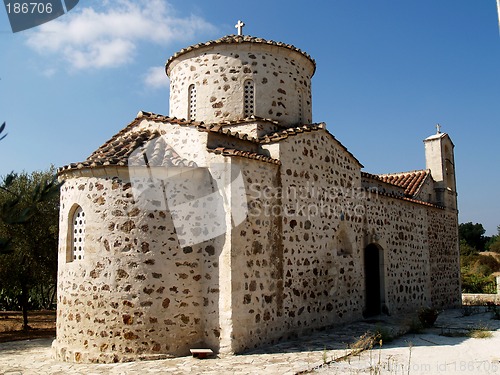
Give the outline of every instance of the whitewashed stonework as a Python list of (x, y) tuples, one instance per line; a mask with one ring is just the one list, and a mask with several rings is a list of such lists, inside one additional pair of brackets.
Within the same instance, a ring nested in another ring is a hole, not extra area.
[(311, 78), (315, 70), (315, 63), (309, 56), (293, 47), (287, 48), (281, 43), (269, 43), (259, 38), (253, 38), (246, 36), (236, 37), (228, 36), (212, 44), (200, 44), (181, 51), (167, 61), (166, 71), (170, 79), (170, 117), (189, 118), (189, 89), (193, 84), (196, 89), (197, 101), (196, 120), (208, 123), (215, 123), (225, 120), (240, 120), (249, 116), (245, 112), (245, 82), (253, 82), (254, 109), (253, 115), (278, 121), (285, 124), (296, 125), (312, 122), (311, 89)]
[(61, 199), (58, 286), (57, 338), (53, 345), (57, 359), (78, 362), (114, 362), (188, 355), (190, 348), (208, 347), (220, 354), (235, 353), (320, 328), (380, 314), (403, 314), (425, 306), (444, 307), (460, 304), (458, 233), (453, 144), (447, 134), (439, 132), (425, 140), (426, 170), (376, 176), (362, 171), (362, 164), (320, 123), (311, 123), (311, 78), (316, 67), (313, 59), (293, 46), (246, 36), (230, 36), (190, 47), (169, 58), (165, 69), (171, 80), (169, 117), (141, 111), (131, 123), (81, 163), (72, 164), (58, 170), (63, 183)]

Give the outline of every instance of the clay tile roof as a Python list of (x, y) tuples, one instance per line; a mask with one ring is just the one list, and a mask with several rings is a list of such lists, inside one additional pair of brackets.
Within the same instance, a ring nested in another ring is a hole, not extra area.
[(244, 140), (246, 140), (257, 143), (260, 141), (253, 137), (223, 128), (229, 126), (241, 124), (250, 123), (257, 121), (271, 123), (275, 125), (280, 124), (276, 121), (256, 116), (252, 116), (244, 119), (230, 121), (228, 120), (215, 123), (205, 124), (204, 122), (190, 121), (183, 119), (178, 119), (174, 117), (170, 117), (149, 112), (140, 111), (134, 121), (122, 131), (127, 131), (132, 126), (139, 124), (141, 119), (145, 119), (158, 122), (166, 122), (183, 126), (195, 126), (199, 131), (206, 132), (213, 132), (222, 134)]
[(156, 122), (167, 122), (171, 124), (175, 124), (183, 126), (198, 126), (203, 125), (204, 122), (190, 121), (183, 119), (179, 119), (175, 117), (170, 117), (149, 112), (143, 111), (139, 111), (135, 119), (120, 131), (108, 141), (106, 143), (116, 142), (118, 137), (127, 133), (132, 129), (139, 125), (143, 120), (150, 120)]
[(146, 119), (158, 122), (168, 122), (174, 124), (190, 126), (196, 126), (201, 125), (204, 123), (191, 120), (179, 119), (175, 117), (171, 117), (144, 111), (140, 111), (134, 121), (139, 120)]
[(206, 132), (223, 134), (227, 136), (237, 138), (239, 139), (256, 143), (260, 143), (259, 142), (256, 138), (246, 135), (248, 134), (236, 132), (229, 129), (223, 127), (219, 124), (203, 125), (203, 124), (197, 126), (198, 131)]
[(93, 168), (103, 166), (120, 166), (139, 165), (157, 166), (196, 167), (195, 162), (181, 158), (165, 141), (158, 130), (153, 131), (149, 130), (134, 132), (130, 131), (124, 133), (120, 132), (90, 155), (84, 162), (70, 164), (58, 169), (59, 173), (69, 170), (88, 168)]
[[(67, 170), (71, 170), (104, 166), (127, 166), (129, 157), (138, 147), (146, 147), (144, 143), (149, 142), (148, 150), (148, 157), (150, 151), (153, 151), (154, 160), (149, 160), (151, 165), (160, 166), (168, 165), (173, 166), (192, 166), (192, 162), (181, 158), (167, 145), (161, 145), (157, 142), (150, 142), (155, 139), (160, 137), (161, 134), (157, 131), (145, 130), (137, 131), (133, 131), (143, 120), (195, 127), (200, 131), (215, 132), (240, 139), (257, 143), (261, 141), (253, 137), (226, 129), (223, 126), (261, 121), (277, 124), (277, 122), (272, 120), (254, 116), (236, 121), (227, 121), (219, 123), (205, 125), (203, 122), (191, 121), (185, 120), (144, 111), (140, 111), (134, 120), (121, 130), (89, 156), (85, 161), (77, 163), (72, 163), (62, 167), (57, 171), (60, 173)], [(153, 143), (159, 149), (151, 150), (151, 149)], [(160, 150), (164, 148), (165, 153), (161, 155)]]
[(271, 133), (259, 138), (259, 142), (264, 144), (269, 143), (274, 143), (300, 133), (314, 131), (322, 129), (326, 129), (326, 123), (315, 123), (313, 124), (307, 124), (292, 128), (288, 128)]
[(387, 174), (375, 175), (364, 172), (361, 172), (363, 176), (374, 179), (397, 186), (401, 187), (405, 189), (405, 196), (410, 197), (415, 196), (418, 192), (424, 181), (431, 172), (427, 170), (419, 170), (408, 172)]
[(165, 66), (165, 70), (168, 76), (169, 72), (169, 67), (172, 61), (173, 61), (180, 56), (197, 49), (208, 47), (221, 44), (238, 44), (245, 43), (264, 44), (282, 47), (287, 48), (293, 51), (297, 52), (301, 54), (311, 61), (314, 67), (313, 74), (316, 68), (316, 64), (314, 59), (310, 55), (296, 47), (292, 45), (256, 37), (248, 35), (228, 35), (218, 39), (192, 45), (181, 50), (177, 52), (168, 59)]
[(362, 171), (361, 172), (361, 176), (364, 177), (373, 179), (377, 180), (381, 180), (381, 178), (377, 175)]
[[(378, 191), (377, 194), (384, 196), (386, 196), (392, 198), (406, 201), (418, 204), (436, 208), (441, 209), (446, 209), (444, 207), (439, 205), (423, 201), (407, 197), (397, 195), (397, 194), (390, 193), (386, 192)], [(371, 192), (369, 188), (364, 189), (369, 192)], [(366, 175), (370, 175), (370, 174), (363, 172)], [(377, 175), (373, 175), (371, 176), (375, 176)]]
[(271, 123), (275, 125), (279, 125), (278, 121), (253, 115), (252, 116), (236, 120), (222, 120), (216, 123), (205, 124), (207, 125), (205, 126), (226, 126), (243, 124), (248, 123), (252, 123), (257, 121), (260, 122), (264, 122)]
[(217, 147), (219, 148), (211, 149), (207, 148), (207, 151), (217, 154), (225, 156), (232, 156), (243, 157), (249, 159), (257, 160), (277, 165), (281, 165), (281, 161), (270, 157), (253, 152), (239, 150), (226, 148), (222, 147)]

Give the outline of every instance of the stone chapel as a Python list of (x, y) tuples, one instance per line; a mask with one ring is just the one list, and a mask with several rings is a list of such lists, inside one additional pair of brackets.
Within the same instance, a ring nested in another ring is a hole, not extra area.
[(382, 314), (400, 314), (424, 307), (450, 307), (461, 303), (454, 145), (448, 134), (439, 131), (424, 140), (426, 169), (378, 175), (367, 173), (354, 155), (321, 123), (312, 121), (311, 79), (317, 64), (308, 54), (291, 45), (239, 33), (181, 49), (166, 61), (166, 74), (170, 80), (170, 112), (167, 116), (140, 111), (136, 118), (83, 161), (59, 168), (58, 175), (62, 179), (58, 268), (57, 337), (53, 344), (57, 359), (78, 362), (112, 362), (188, 355), (190, 348), (207, 347), (220, 354), (237, 353), (311, 330)]

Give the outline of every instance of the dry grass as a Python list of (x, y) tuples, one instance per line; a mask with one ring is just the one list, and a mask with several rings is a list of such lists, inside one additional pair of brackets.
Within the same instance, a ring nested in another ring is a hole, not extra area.
[(467, 330), (458, 330), (454, 331), (450, 330), (444, 331), (440, 333), (441, 336), (450, 337), (459, 337), (482, 338), (491, 338), (493, 335), (490, 328), (484, 324), (480, 324), (476, 326)]
[(493, 336), (492, 332), (487, 330), (481, 329), (473, 329), (469, 331), (468, 336), (472, 338), (490, 338)]
[(56, 315), (56, 311), (37, 311), (29, 312), (28, 317), (28, 322), (31, 329), (27, 331), (22, 330), (22, 312), (10, 312), (0, 311), (0, 342), (40, 338), (46, 338), (55, 337)]
[(355, 355), (365, 350), (372, 349), (376, 341), (378, 341), (376, 335), (370, 332), (367, 332), (361, 336), (358, 340), (350, 345), (350, 347), (353, 351), (354, 356)]

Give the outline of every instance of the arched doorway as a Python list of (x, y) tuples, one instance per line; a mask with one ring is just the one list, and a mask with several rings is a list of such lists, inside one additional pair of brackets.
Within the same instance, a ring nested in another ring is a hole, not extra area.
[(378, 246), (374, 244), (369, 244), (364, 250), (365, 291), (365, 310), (364, 315), (367, 317), (378, 315), (382, 313), (382, 307), (385, 303), (384, 280), (384, 258), (382, 249)]

